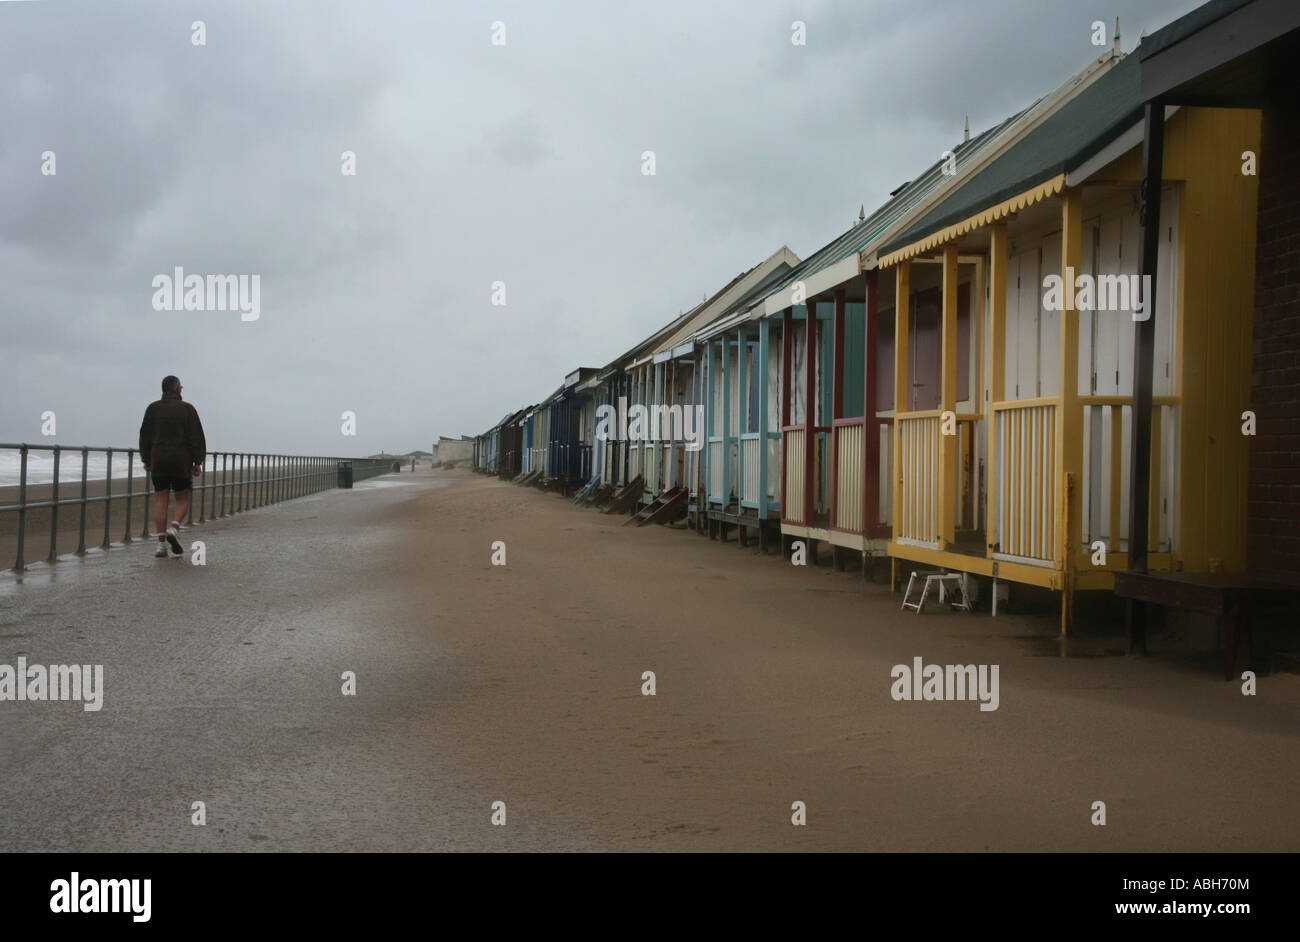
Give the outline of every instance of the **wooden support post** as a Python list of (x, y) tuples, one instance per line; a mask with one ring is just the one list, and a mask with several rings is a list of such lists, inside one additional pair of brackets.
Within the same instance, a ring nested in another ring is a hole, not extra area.
[(747, 432), (749, 413), (749, 395), (746, 387), (749, 376), (747, 343), (748, 339), (746, 330), (742, 327), (737, 331), (737, 426), (735, 442), (737, 453), (737, 462), (736, 503), (738, 512), (742, 509), (741, 502), (745, 489), (745, 470), (743, 456), (743, 434)]
[[(1061, 635), (1067, 636), (1072, 618), (1074, 592), (1080, 558), (1082, 502), (1079, 482), (1083, 481), (1082, 446), (1082, 409), (1079, 404), (1079, 315), (1072, 290), (1068, 287), (1064, 292), (1060, 321), (1060, 382), (1059, 405), (1055, 431), (1055, 449), (1059, 464), (1057, 482), (1063, 543), (1059, 568), (1063, 570), (1063, 591)], [(1062, 193), (1062, 239), (1061, 274), (1067, 286), (1074, 285), (1070, 273), (1079, 273), (1083, 232), (1082, 219), (1082, 190), (1070, 187)]]
[(869, 537), (881, 517), (879, 479), (880, 469), (880, 442), (876, 416), (878, 408), (876, 390), (878, 314), (877, 299), (878, 270), (874, 269), (867, 273), (864, 312), (863, 427), (862, 485), (863, 493), (861, 526), (865, 542)]
[(703, 496), (701, 503), (707, 512), (709, 506), (711, 473), (709, 466), (711, 450), (709, 438), (716, 435), (715, 429), (717, 420), (715, 404), (715, 375), (716, 369), (714, 361), (715, 341), (709, 341), (705, 346), (705, 380), (706, 389), (705, 418), (701, 456), (702, 492)]
[[(958, 284), (958, 247), (954, 242), (944, 246), (942, 266), (941, 389), (940, 409), (955, 414), (957, 398), (957, 306)], [(938, 525), (940, 546), (946, 549), (955, 543), (956, 519), (956, 498), (959, 485), (958, 474), (957, 434), (942, 434), (942, 419), (938, 446), (940, 474), (939, 478)]]
[[(1164, 102), (1157, 100), (1144, 105), (1143, 173), (1139, 225), (1140, 235), (1138, 265), (1143, 284), (1150, 284), (1150, 293), (1142, 297), (1145, 320), (1136, 322), (1134, 346), (1132, 432), (1130, 459), (1129, 542), (1129, 570), (1147, 572), (1149, 554), (1153, 378), (1154, 372), (1155, 310), (1163, 172)], [(1147, 604), (1131, 600), (1128, 604), (1129, 654), (1146, 654)]]
[[(768, 382), (768, 361), (770, 354), (770, 320), (764, 316), (759, 323), (758, 370), (760, 391), (758, 408), (759, 412), (757, 425), (759, 437), (758, 496), (758, 516), (761, 524), (767, 520), (769, 510), (768, 487), (768, 463), (769, 417), (768, 398), (771, 393)], [(760, 532), (760, 548), (766, 553), (765, 527)]]
[(791, 381), (792, 366), (793, 320), (791, 308), (785, 308), (782, 317), (782, 345), (780, 426), (782, 431), (782, 437), (780, 445), (781, 469), (779, 498), (781, 506), (781, 517), (788, 519), (794, 519), (791, 513), (792, 508), (787, 506), (787, 477), (788, 471), (784, 436), (785, 430), (791, 423), (792, 397), (793, 393)]
[(831, 362), (829, 366), (832, 374), (832, 391), (829, 416), (826, 424), (829, 428), (830, 444), (829, 452), (830, 468), (829, 480), (830, 490), (828, 505), (829, 517), (828, 526), (833, 529), (836, 525), (839, 488), (838, 473), (838, 439), (834, 421), (842, 416), (843, 377), (846, 293), (843, 288), (835, 292), (833, 315)]
[(721, 340), (720, 348), (722, 361), (723, 406), (721, 411), (722, 429), (720, 433), (722, 437), (720, 460), (722, 465), (721, 506), (724, 510), (730, 505), (730, 496), (732, 484), (730, 470), (731, 424), (731, 390), (732, 386), (731, 375), (729, 343), (725, 336)]
[(1006, 279), (1009, 260), (1007, 227), (1005, 223), (997, 223), (990, 227), (990, 259), (989, 270), (990, 300), (990, 324), (989, 339), (991, 364), (989, 386), (989, 403), (985, 410), (988, 438), (988, 447), (985, 467), (987, 504), (985, 522), (989, 553), (997, 549), (994, 538), (999, 519), (997, 495), (1006, 469), (1001, 466), (997, 440), (997, 415), (992, 407), (1005, 399), (1006, 331)]
[(816, 380), (817, 338), (818, 331), (816, 313), (816, 303), (810, 299), (805, 306), (806, 315), (805, 396), (805, 464), (803, 524), (812, 526), (814, 518), (816, 483), (814, 476), (814, 463), (816, 427)]
[(893, 537), (898, 539), (902, 529), (900, 525), (905, 513), (902, 501), (902, 452), (900, 416), (910, 410), (909, 363), (910, 260), (900, 262), (895, 270), (896, 286), (895, 304), (894, 371), (894, 413), (893, 446), (891, 478), (893, 492), (892, 507)]

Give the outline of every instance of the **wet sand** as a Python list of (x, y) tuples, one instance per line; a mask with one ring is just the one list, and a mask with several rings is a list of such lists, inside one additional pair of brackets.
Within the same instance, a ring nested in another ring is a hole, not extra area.
[[(414, 497), (397, 575), (408, 611), (429, 611), (430, 631), (455, 666), (456, 686), (439, 705), (438, 739), (466, 774), (601, 846), (643, 850), (1300, 850), (1300, 812), (1293, 801), (1300, 719), (1300, 676), (1282, 673), (1263, 678), (1255, 698), (1219, 678), (1217, 656), (1176, 653), (1143, 659), (1092, 655), (1123, 645), (1118, 638), (1083, 639), (1061, 658), (1054, 617), (900, 613), (898, 596), (847, 573), (793, 567), (779, 557), (655, 526), (639, 528), (541, 492), (464, 474), (455, 487)], [(1000, 706), (982, 713), (975, 702), (906, 702), (890, 697), (891, 667), (919, 656), (927, 664), (1000, 664)], [(507, 566), (489, 565), (495, 540), (507, 545)], [(1107, 826), (1090, 824), (1094, 801), (1107, 804)], [(641, 695), (643, 671), (656, 672), (657, 695)], [(807, 826), (790, 824), (794, 801), (807, 805)]]

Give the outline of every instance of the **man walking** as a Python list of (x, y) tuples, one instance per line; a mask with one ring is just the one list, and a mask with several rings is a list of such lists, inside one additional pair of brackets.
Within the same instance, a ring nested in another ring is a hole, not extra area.
[[(198, 414), (195, 407), (181, 399), (182, 387), (177, 377), (169, 375), (162, 380), (162, 398), (148, 405), (140, 430), (139, 449), (144, 467), (150, 474), (155, 489), (153, 517), (158, 543), (154, 556), (165, 557), (169, 551), (173, 558), (181, 557), (184, 551), (179, 539), (179, 521), (184, 519), (189, 506), (191, 493), (191, 476), (200, 476), (206, 453), (206, 443)], [(173, 491), (175, 495), (175, 514), (168, 527), (167, 516), (169, 496)]]

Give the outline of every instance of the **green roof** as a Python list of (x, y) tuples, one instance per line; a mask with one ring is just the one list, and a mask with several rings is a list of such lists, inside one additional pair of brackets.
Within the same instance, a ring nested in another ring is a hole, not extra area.
[(1131, 55), (1116, 64), (1007, 151), (945, 199), (909, 229), (879, 251), (881, 255), (888, 254), (1081, 165), (1135, 123), (1142, 113), (1139, 58)]

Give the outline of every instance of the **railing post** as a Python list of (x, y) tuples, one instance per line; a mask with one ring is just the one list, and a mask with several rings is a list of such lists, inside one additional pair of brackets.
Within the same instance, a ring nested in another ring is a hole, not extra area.
[(52, 563), (57, 560), (57, 532), (59, 501), (60, 456), (61, 452), (60, 446), (55, 445), (53, 449), (54, 454), (50, 535), (48, 562)]
[(147, 469), (145, 470), (144, 477), (144, 485), (143, 498), (144, 510), (142, 528), (140, 535), (140, 540), (145, 540), (150, 536), (149, 529), (150, 518), (152, 510), (151, 495), (151, 477)]
[(111, 545), (110, 534), (110, 526), (112, 499), (111, 478), (113, 449), (107, 449), (104, 503), (104, 528), (101, 548), (106, 549)]
[(128, 449), (127, 485), (124, 532), (122, 542), (128, 545), (132, 540), (130, 531), (131, 525), (131, 517), (133, 490), (134, 449)]
[(28, 453), (29, 446), (24, 443), (20, 445), (20, 471), (17, 546), (17, 554), (14, 569), (19, 572), (24, 570), (25, 519), (26, 513), (26, 492)]
[(82, 455), (80, 501), (79, 540), (78, 554), (85, 554), (86, 501), (87, 497), (87, 480), (88, 448), (84, 447), (81, 449)]

